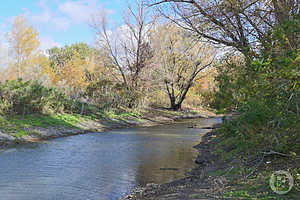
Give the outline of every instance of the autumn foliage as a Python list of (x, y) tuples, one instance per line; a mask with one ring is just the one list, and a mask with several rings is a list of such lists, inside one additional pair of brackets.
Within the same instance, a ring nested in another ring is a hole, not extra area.
[(16, 17), (12, 26), (11, 32), (7, 34), (7, 38), (9, 45), (10, 51), (12, 54), (12, 61), (9, 66), (6, 70), (7, 79), (11, 80), (21, 78), (25, 80), (33, 79), (38, 80), (42, 74), (44, 68), (47, 63), (47, 59), (45, 55), (43, 55), (39, 48), (40, 43), (38, 33), (33, 27), (28, 25), (26, 18), (22, 16)]

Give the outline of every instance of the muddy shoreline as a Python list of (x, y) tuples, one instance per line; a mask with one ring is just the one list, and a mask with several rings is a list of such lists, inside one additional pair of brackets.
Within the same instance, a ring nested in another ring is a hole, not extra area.
[(193, 147), (198, 150), (199, 153), (195, 161), (198, 165), (193, 169), (189, 172), (188, 172), (184, 178), (167, 183), (163, 184), (156, 184), (150, 183), (145, 186), (147, 187), (137, 188), (130, 194), (121, 199), (123, 200), (169, 200), (186, 199), (184, 200), (193, 199), (220, 199), (219, 193), (222, 189), (225, 180), (221, 177), (217, 179), (216, 178), (212, 178), (209, 174), (218, 170), (226, 168), (226, 164), (217, 156), (213, 152), (213, 148), (219, 141), (215, 140), (216, 134), (215, 128), (219, 128), (220, 124), (212, 127), (212, 131), (208, 132), (202, 137), (202, 141), (197, 145)]

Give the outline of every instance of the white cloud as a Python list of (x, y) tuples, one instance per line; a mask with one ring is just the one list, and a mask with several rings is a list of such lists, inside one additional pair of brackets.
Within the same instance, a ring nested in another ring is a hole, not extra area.
[(53, 47), (61, 47), (62, 45), (51, 38), (46, 36), (42, 36), (41, 38), (40, 36), (40, 45), (41, 43), (40, 48), (43, 52), (44, 51)]
[[(59, 5), (59, 11), (69, 17), (72, 21), (72, 22), (79, 23), (86, 23), (90, 20), (91, 16), (96, 14), (103, 10), (102, 6), (99, 4), (98, 4), (97, 0), (78, 0), (76, 1), (67, 1)], [(111, 10), (105, 10), (109, 13), (113, 13), (113, 11)]]
[(67, 31), (68, 29), (71, 25), (71, 24), (70, 20), (64, 17), (56, 17), (58, 18), (54, 18), (53, 17), (52, 22), (56, 30), (61, 31)]
[(36, 15), (33, 15), (30, 17), (33, 23), (40, 24), (47, 23), (51, 20), (52, 16), (52, 13), (48, 10), (44, 10), (44, 11)]
[(25, 15), (34, 26), (38, 28), (47, 28), (52, 30), (63, 31), (67, 31), (73, 23), (80, 24), (87, 24), (90, 20), (92, 16), (104, 10), (110, 14), (114, 11), (103, 9), (97, 0), (80, 0), (72, 1), (68, 0), (63, 2), (59, 2), (56, 10), (51, 10), (47, 0), (42, 0), (38, 2), (41, 12), (33, 14), (29, 9), (25, 8)]
[(34, 26), (35, 27), (39, 29), (44, 29), (44, 28), (52, 30), (61, 31), (67, 31), (71, 24), (71, 20), (68, 18), (60, 14), (53, 11), (47, 6), (46, 1), (41, 1), (40, 0), (39, 5), (40, 6), (42, 11), (36, 14), (32, 14), (27, 8), (25, 11), (25, 15)]

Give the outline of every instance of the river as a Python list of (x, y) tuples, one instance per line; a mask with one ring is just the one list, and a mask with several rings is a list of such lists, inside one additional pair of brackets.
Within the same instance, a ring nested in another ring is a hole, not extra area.
[(195, 166), (194, 160), (197, 155), (197, 151), (192, 147), (200, 141), (202, 135), (209, 130), (202, 129), (188, 128), (191, 124), (206, 127), (221, 121), (220, 118), (208, 119), (186, 120), (176, 124), (142, 128), (134, 128), (122, 129), (100, 133), (93, 133), (82, 135), (78, 135), (50, 140), (42, 143), (28, 144), (18, 145), (12, 148), (0, 150), (0, 199), (7, 200), (115, 200), (127, 193), (137, 186), (142, 186), (148, 183), (165, 183), (183, 177), (185, 173)]

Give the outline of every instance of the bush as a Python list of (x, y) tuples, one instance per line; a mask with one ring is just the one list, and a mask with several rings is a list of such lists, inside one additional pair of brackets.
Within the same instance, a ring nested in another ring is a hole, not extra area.
[(131, 90), (127, 88), (123, 85), (118, 83), (114, 83), (110, 81), (106, 80), (102, 80), (100, 81), (91, 83), (87, 88), (86, 91), (86, 96), (88, 96), (92, 102), (102, 109), (111, 108), (117, 108), (121, 106), (126, 107), (133, 108), (138, 106), (140, 102), (141, 98), (139, 91), (133, 90)]
[(247, 70), (244, 59), (240, 56), (233, 55), (229, 55), (228, 57), (224, 59), (225, 63), (217, 67), (218, 74), (215, 80), (217, 83), (217, 88), (216, 92), (212, 96), (211, 102), (210, 106), (214, 108), (221, 112), (229, 112), (236, 111), (240, 105), (244, 103), (252, 88), (250, 88), (249, 81), (251, 82), (252, 77), (249, 76), (249, 74), (254, 74)]
[(54, 88), (48, 88), (42, 85), (36, 81), (30, 81), (24, 82), (20, 79), (16, 80), (7, 81), (0, 85), (0, 113), (4, 115), (11, 114), (9, 115), (18, 114), (22, 114), (22, 115), (34, 113), (62, 112), (67, 101), (67, 99), (65, 95)]
[(296, 32), (300, 33), (300, 21), (299, 19), (292, 22), (288, 22), (279, 27), (270, 36), (272, 41), (269, 49), (262, 50), (260, 58), (256, 58), (250, 63), (242, 65), (230, 64), (220, 73), (218, 79), (220, 88), (216, 96), (215, 103), (219, 109), (231, 110), (235, 107), (240, 114), (238, 118), (226, 123), (224, 127), (220, 131), (225, 135), (235, 138), (245, 144), (244, 147), (248, 147), (255, 151), (259, 149), (280, 151), (287, 153), (295, 151), (297, 145), (300, 141), (300, 104), (300, 51), (296, 47), (289, 44), (287, 37), (292, 35)]

